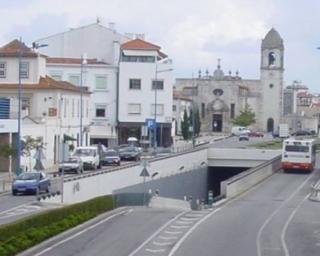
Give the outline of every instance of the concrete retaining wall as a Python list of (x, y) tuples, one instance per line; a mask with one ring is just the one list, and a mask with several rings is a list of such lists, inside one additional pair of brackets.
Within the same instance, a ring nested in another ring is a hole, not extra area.
[(246, 171), (239, 174), (221, 183), (221, 194), (228, 198), (232, 198), (246, 191), (263, 180), (270, 176), (281, 168), (281, 155), (280, 155), (268, 161)]
[(185, 210), (189, 210), (191, 209), (190, 204), (188, 201), (173, 199), (164, 197), (154, 196), (151, 200), (149, 206), (149, 207), (153, 208), (170, 209)]
[[(68, 180), (63, 183), (63, 203), (74, 203), (84, 201), (101, 195), (112, 194), (114, 190), (123, 188), (137, 184), (142, 183), (143, 179), (140, 175), (143, 167), (138, 164), (134, 164), (130, 166), (111, 171), (103, 171), (81, 176), (78, 178)], [(174, 175), (192, 170), (206, 163), (207, 153), (207, 148), (199, 148), (198, 150), (165, 157), (158, 159), (151, 160), (150, 164), (147, 168), (150, 174), (150, 175), (158, 173), (153, 179), (154, 180)], [(150, 176), (147, 181), (151, 180)]]

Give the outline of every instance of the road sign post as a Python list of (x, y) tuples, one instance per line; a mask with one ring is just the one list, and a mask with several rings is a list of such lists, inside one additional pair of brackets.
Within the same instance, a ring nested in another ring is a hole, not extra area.
[(144, 189), (143, 194), (143, 207), (146, 203), (146, 177), (149, 177), (150, 175), (146, 167), (148, 166), (148, 162), (145, 160), (143, 160), (142, 164), (143, 168), (141, 174), (140, 172), (140, 177), (143, 177), (143, 185)]

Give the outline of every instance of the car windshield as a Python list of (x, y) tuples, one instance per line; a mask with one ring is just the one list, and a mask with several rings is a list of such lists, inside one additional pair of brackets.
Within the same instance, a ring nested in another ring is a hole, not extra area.
[(129, 148), (125, 148), (124, 151), (127, 152), (135, 152), (136, 151), (134, 147), (127, 147)]
[(20, 174), (17, 178), (17, 180), (35, 180), (40, 178), (40, 173), (24, 173)]
[(94, 149), (76, 149), (75, 153), (74, 154), (74, 155), (79, 156), (93, 156), (95, 151)]
[(114, 151), (109, 151), (105, 153), (105, 156), (118, 156), (118, 153)]

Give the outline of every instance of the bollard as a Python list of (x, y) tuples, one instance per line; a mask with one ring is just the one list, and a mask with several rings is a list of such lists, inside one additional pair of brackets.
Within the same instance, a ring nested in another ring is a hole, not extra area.
[(212, 206), (213, 202), (213, 192), (214, 191), (210, 190), (208, 192), (208, 205), (211, 206)]

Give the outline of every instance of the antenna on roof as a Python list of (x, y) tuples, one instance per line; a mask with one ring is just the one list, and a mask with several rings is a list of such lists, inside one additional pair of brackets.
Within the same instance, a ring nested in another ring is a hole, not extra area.
[(100, 19), (98, 15), (96, 18), (96, 23), (99, 24), (100, 24), (101, 20), (100, 22)]

